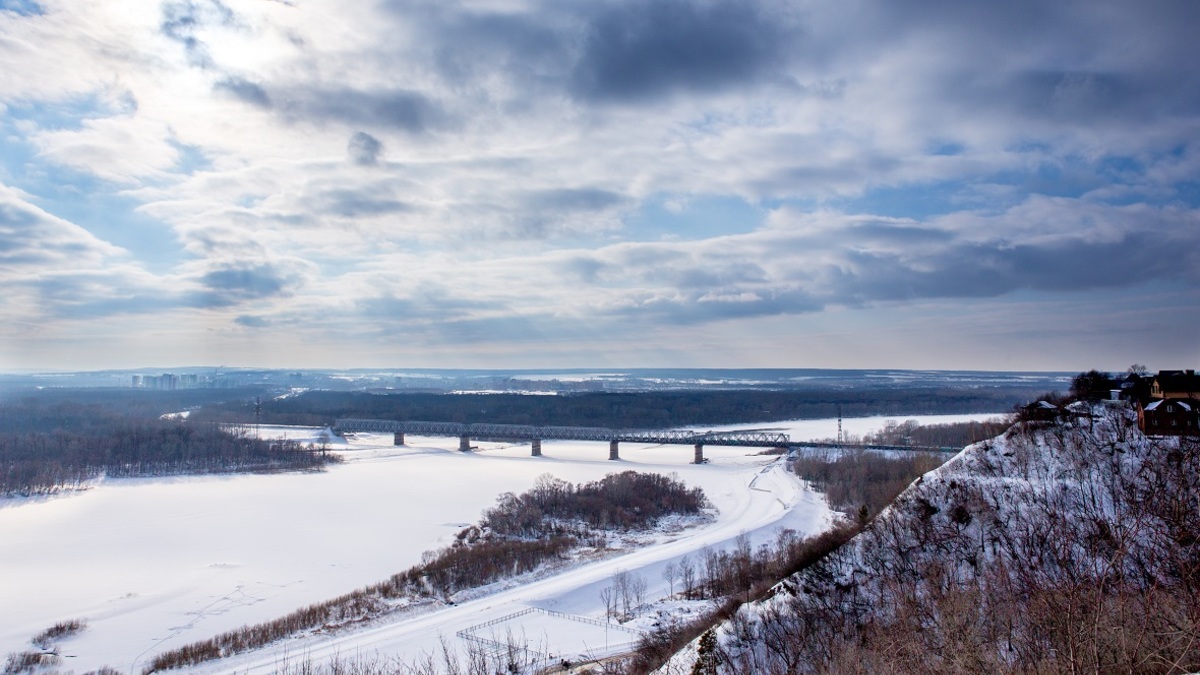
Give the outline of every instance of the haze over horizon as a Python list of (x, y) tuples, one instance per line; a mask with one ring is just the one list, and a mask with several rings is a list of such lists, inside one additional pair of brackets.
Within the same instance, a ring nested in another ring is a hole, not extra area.
[(183, 366), (491, 368), (768, 367), (1069, 371), (1143, 363), (1154, 369), (1194, 367), (1200, 359), (1200, 4), (1186, 0), (1034, 2), (715, 0), (504, 0), (332, 2), (325, 0), (122, 0), (100, 3), (0, 0), (0, 371)]

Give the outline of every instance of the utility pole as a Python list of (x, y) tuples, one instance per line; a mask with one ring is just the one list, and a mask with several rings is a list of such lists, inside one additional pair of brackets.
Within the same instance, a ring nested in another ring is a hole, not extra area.
[[(260, 427), (261, 405), (261, 400), (259, 396), (256, 396), (255, 401), (255, 436), (256, 440), (260, 440)], [(840, 419), (839, 421), (839, 427), (840, 425)]]

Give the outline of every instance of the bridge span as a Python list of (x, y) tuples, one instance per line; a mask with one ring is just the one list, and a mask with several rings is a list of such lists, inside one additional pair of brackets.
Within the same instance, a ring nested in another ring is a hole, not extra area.
[(859, 445), (805, 442), (793, 442), (788, 435), (772, 429), (758, 429), (701, 432), (679, 429), (657, 430), (592, 427), (513, 425), (506, 424), (384, 420), (378, 419), (346, 418), (336, 420), (334, 430), (340, 433), (392, 433), (394, 445), (405, 445), (405, 434), (459, 438), (459, 451), (471, 451), (471, 439), (530, 442), (532, 456), (540, 456), (542, 440), (609, 441), (609, 460), (619, 460), (619, 442), (692, 445), (694, 449), (694, 463), (704, 463), (703, 445), (791, 449), (796, 448), (858, 448), (878, 450), (957, 452), (959, 448), (915, 446)]

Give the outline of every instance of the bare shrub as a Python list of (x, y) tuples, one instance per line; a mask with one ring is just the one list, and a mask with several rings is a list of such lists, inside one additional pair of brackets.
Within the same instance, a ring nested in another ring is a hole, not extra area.
[(31, 641), (35, 646), (44, 649), (49, 649), (55, 642), (79, 633), (86, 628), (87, 624), (86, 620), (77, 619), (60, 622), (36, 635)]
[(61, 659), (58, 654), (50, 652), (28, 652), (10, 653), (6, 656), (3, 675), (15, 675), (26, 672), (33, 673), (43, 668), (57, 665), (61, 663)]

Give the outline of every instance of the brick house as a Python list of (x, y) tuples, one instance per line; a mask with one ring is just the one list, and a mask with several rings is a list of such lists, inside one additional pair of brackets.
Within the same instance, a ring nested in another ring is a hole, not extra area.
[(1139, 428), (1148, 436), (1200, 436), (1200, 404), (1197, 400), (1184, 398), (1167, 398), (1154, 400), (1144, 406), (1139, 406), (1138, 411)]

